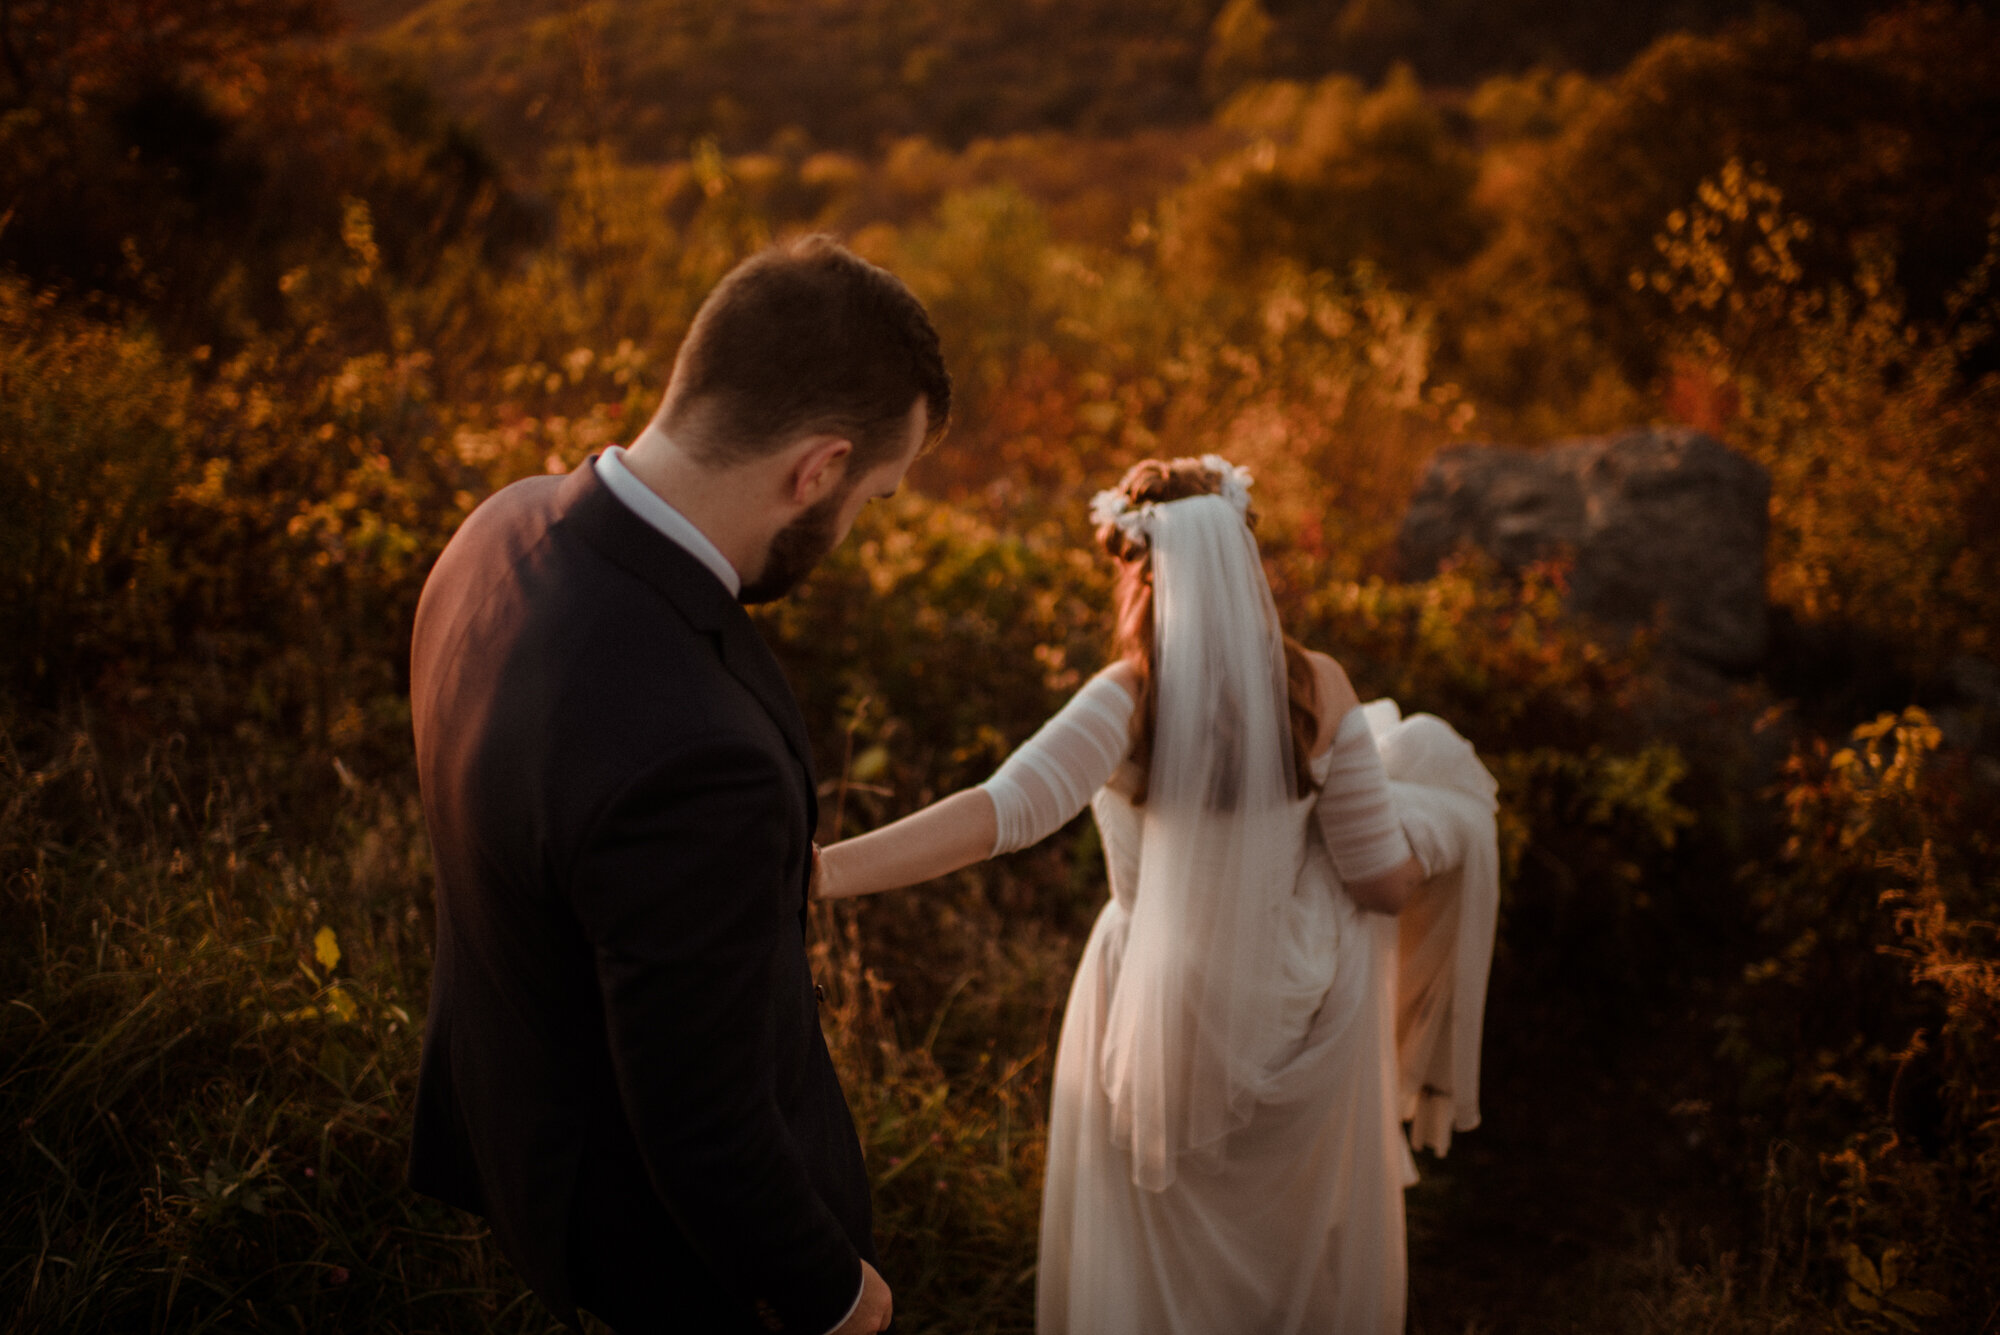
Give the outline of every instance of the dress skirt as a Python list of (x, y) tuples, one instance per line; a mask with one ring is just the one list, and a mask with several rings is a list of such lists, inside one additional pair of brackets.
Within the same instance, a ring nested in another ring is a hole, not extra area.
[(1102, 1033), (1126, 939), (1129, 913), (1115, 897), (1102, 911), (1089, 938), (1070, 994), (1054, 1074), (1038, 1270), (1037, 1329), (1043, 1335), (1395, 1335), (1404, 1330), (1407, 1279), (1402, 1191), (1415, 1172), (1398, 1120), (1393, 981), (1395, 920), (1355, 910), (1321, 854), (1305, 864), (1289, 918), (1273, 936), (1270, 965), (1284, 977), (1286, 1002), (1271, 1019), (1285, 1033), (1250, 1122), (1214, 1146), (1181, 1159), (1175, 1181), (1158, 1193), (1134, 1185), (1130, 1155), (1111, 1138), (1109, 1106), (1099, 1074)]

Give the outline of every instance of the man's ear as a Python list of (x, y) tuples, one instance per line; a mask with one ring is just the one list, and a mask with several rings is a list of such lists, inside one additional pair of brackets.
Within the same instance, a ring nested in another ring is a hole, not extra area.
[(785, 479), (788, 500), (801, 507), (808, 507), (833, 494), (843, 484), (853, 451), (852, 441), (840, 436), (824, 435), (812, 437), (805, 441)]

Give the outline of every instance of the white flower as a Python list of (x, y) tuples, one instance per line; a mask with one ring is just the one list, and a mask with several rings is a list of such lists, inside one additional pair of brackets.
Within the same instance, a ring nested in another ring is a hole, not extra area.
[(1094, 528), (1116, 523), (1130, 508), (1130, 502), (1123, 492), (1115, 489), (1105, 489), (1096, 493), (1090, 504), (1090, 517)]
[(1240, 515), (1247, 515), (1250, 503), (1248, 490), (1254, 483), (1254, 479), (1247, 469), (1234, 465), (1219, 455), (1211, 453), (1202, 456), (1201, 462), (1212, 473), (1217, 475), (1221, 481), (1219, 491), (1234, 507)]
[[(1108, 489), (1097, 492), (1092, 499), (1089, 512), (1093, 527), (1114, 525), (1132, 542), (1150, 546), (1150, 534), (1156, 503), (1148, 501), (1134, 506), (1128, 495), (1119, 489)], [(1228, 501), (1240, 516), (1247, 517), (1249, 506), (1248, 489), (1255, 481), (1248, 471), (1215, 454), (1207, 454), (1200, 459), (1205, 468), (1219, 478), (1218, 494)]]
[(1091, 504), (1091, 518), (1095, 526), (1113, 524), (1131, 541), (1144, 545), (1150, 542), (1150, 521), (1154, 506), (1150, 501), (1134, 508), (1129, 498), (1121, 490), (1109, 489), (1096, 493)]

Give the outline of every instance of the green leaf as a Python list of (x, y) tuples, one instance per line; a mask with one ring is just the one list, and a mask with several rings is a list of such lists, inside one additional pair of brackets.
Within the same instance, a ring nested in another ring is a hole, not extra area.
[(338, 963), (341, 957), (341, 952), (335, 932), (329, 927), (322, 926), (314, 936), (314, 955), (323, 968), (330, 972)]
[(886, 771), (890, 754), (885, 746), (877, 744), (866, 749), (854, 759), (850, 771), (851, 779), (858, 782), (871, 782)]
[(1948, 1314), (1951, 1304), (1941, 1295), (1930, 1290), (1902, 1288), (1889, 1294), (1890, 1301), (1908, 1311), (1925, 1316), (1938, 1316)]
[(1846, 1288), (1846, 1295), (1849, 1302), (1858, 1309), (1868, 1312), (1880, 1312), (1880, 1304), (1877, 1299), (1866, 1293), (1851, 1281)]
[(317, 1063), (318, 1070), (335, 1084), (345, 1089), (353, 1063), (352, 1053), (342, 1044), (332, 1039), (322, 1044)]
[(1884, 1309), (1882, 1315), (1898, 1326), (1904, 1329), (1914, 1331), (1918, 1329), (1915, 1323), (1905, 1316), (1891, 1309)]
[[(1850, 1280), (1861, 1289), (1871, 1294), (1880, 1295), (1884, 1287), (1875, 1266), (1854, 1244), (1849, 1244), (1846, 1250), (1846, 1268)], [(1866, 1310), (1876, 1310), (1872, 1306)]]
[(336, 985), (328, 989), (326, 996), (327, 1009), (332, 1016), (343, 1022), (352, 1022), (358, 1014), (358, 1006), (351, 995), (342, 988)]

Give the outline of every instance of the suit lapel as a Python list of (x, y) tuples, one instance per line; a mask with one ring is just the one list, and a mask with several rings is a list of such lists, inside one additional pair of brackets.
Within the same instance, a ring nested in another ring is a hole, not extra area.
[(730, 601), (730, 610), (735, 614), (716, 630), (722, 660), (731, 673), (755, 695), (778, 724), (792, 750), (807, 771), (809, 793), (813, 774), (810, 745), (802, 712), (777, 660), (740, 605)]
[(691, 625), (712, 636), (724, 667), (754, 695), (776, 724), (806, 775), (809, 810), (816, 819), (814, 766), (805, 721), (783, 671), (746, 612), (705, 565), (623, 505), (597, 477), (594, 456), (563, 483), (560, 523), (573, 529), (598, 552), (669, 599)]

